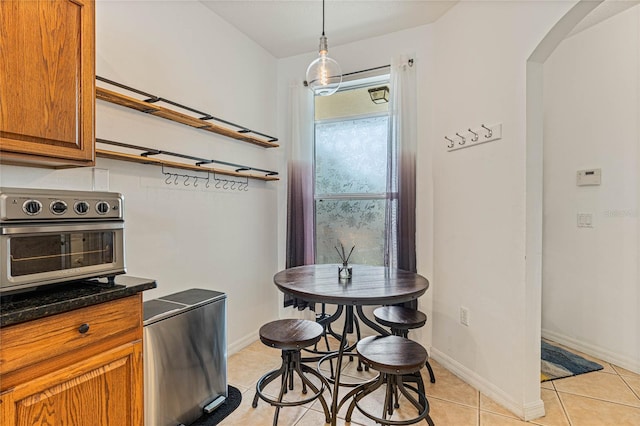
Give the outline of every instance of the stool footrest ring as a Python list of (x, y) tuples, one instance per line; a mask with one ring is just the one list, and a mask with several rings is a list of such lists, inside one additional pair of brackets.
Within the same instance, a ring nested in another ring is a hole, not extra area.
[[(306, 404), (315, 400), (319, 400), (323, 407), (327, 422), (331, 422), (331, 416), (329, 408), (325, 399), (322, 394), (326, 389), (330, 389), (329, 383), (322, 374), (308, 366), (301, 363), (301, 355), (299, 350), (282, 350), (282, 357), (283, 361), (279, 369), (268, 372), (259, 379), (256, 385), (256, 392), (252, 404), (253, 409), (257, 407), (258, 399), (261, 399), (271, 405), (276, 407), (273, 426), (277, 425), (278, 417), (280, 408), (285, 407), (298, 406)], [(293, 376), (295, 372), (302, 382), (302, 393), (306, 395), (308, 386), (313, 393), (309, 397), (292, 401), (283, 401), (284, 394), (287, 393), (287, 387), (292, 390), (293, 388)], [(281, 376), (281, 384), (279, 394), (277, 399), (267, 396), (263, 392), (267, 385)], [(314, 375), (320, 382), (319, 387), (314, 384), (306, 375)]]
[[(339, 356), (339, 353), (335, 352), (324, 356), (318, 361), (317, 366), (317, 371), (322, 374), (324, 378), (329, 384), (333, 385), (335, 382), (335, 378), (325, 376), (322, 372), (321, 366), (325, 361), (330, 360)], [(340, 382), (340, 386), (347, 387), (355, 387), (375, 381), (378, 378), (379, 374), (372, 378), (361, 382), (356, 383)], [(345, 352), (341, 355), (344, 357), (357, 357), (357, 353), (353, 352)], [(368, 366), (364, 365), (367, 367), (367, 371), (369, 371)]]
[[(372, 420), (383, 425), (396, 426), (403, 426), (417, 423), (426, 418), (428, 425), (435, 426), (429, 415), (430, 408), (426, 396), (422, 390), (411, 385), (405, 384), (401, 375), (395, 376), (396, 375), (381, 374), (376, 382), (364, 384), (353, 390), (342, 399), (340, 405), (342, 405), (349, 397), (354, 396), (346, 414), (345, 421), (350, 422), (354, 408), (357, 408), (363, 415)], [(418, 415), (414, 418), (403, 420), (393, 420), (386, 418), (387, 414), (391, 415), (393, 412), (390, 405), (393, 399), (393, 390), (398, 389), (405, 397), (418, 411)], [(374, 392), (384, 384), (388, 387), (386, 393), (385, 402), (383, 405), (383, 417), (378, 417), (370, 413), (360, 406), (359, 402), (365, 397)], [(406, 390), (409, 389), (417, 395), (417, 399)]]
[[(256, 387), (256, 393), (262, 400), (272, 405), (287, 406), (294, 406), (303, 405), (313, 401), (318, 398), (324, 392), (325, 388), (324, 380), (321, 380), (320, 390), (307, 378), (302, 375), (300, 376), (305, 384), (311, 388), (314, 394), (302, 400), (290, 401), (279, 401), (268, 396), (263, 393), (263, 389), (272, 381), (282, 374), (280, 370), (275, 370), (262, 376), (259, 380)], [(313, 369), (303, 364), (301, 367), (302, 372), (312, 374), (322, 379), (324, 378)]]

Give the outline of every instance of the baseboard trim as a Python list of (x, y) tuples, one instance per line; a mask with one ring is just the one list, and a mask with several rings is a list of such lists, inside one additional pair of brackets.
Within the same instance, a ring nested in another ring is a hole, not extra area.
[(430, 353), (432, 358), (448, 370), (479, 391), (483, 394), (524, 420), (527, 421), (541, 417), (545, 415), (544, 404), (541, 399), (535, 402), (522, 405), (512, 399), (502, 390), (473, 371), (469, 369), (436, 348), (432, 348)]
[(247, 346), (254, 342), (258, 340), (259, 336), (258, 332), (255, 331), (234, 342), (229, 344), (227, 348), (227, 355), (230, 356), (238, 352)]
[(607, 349), (598, 346), (583, 342), (571, 337), (550, 330), (542, 329), (542, 337), (566, 346), (601, 360), (640, 374), (640, 360), (631, 358), (621, 354), (613, 352)]

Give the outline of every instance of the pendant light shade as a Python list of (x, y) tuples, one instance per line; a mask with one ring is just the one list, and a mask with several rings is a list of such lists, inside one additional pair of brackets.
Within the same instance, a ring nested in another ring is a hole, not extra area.
[(323, 30), (320, 38), (319, 51), (319, 57), (311, 63), (307, 69), (306, 74), (306, 79), (308, 86), (316, 95), (323, 96), (329, 96), (336, 92), (339, 88), (342, 81), (342, 72), (338, 63), (333, 59), (328, 56), (328, 46), (327, 39), (324, 32), (324, 0), (323, 1)]

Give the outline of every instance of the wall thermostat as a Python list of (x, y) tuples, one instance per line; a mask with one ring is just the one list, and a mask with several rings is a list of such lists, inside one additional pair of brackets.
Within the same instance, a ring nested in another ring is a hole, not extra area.
[(586, 170), (579, 170), (577, 173), (577, 186), (592, 186), (601, 184), (601, 169), (588, 169)]

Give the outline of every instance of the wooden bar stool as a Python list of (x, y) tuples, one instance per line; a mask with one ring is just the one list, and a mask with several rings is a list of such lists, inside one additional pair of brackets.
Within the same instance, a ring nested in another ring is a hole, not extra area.
[[(331, 417), (328, 406), (322, 394), (329, 385), (325, 378), (320, 373), (301, 362), (301, 349), (314, 345), (320, 340), (323, 334), (323, 326), (313, 321), (298, 319), (283, 319), (264, 324), (259, 331), (260, 339), (265, 345), (282, 350), (282, 363), (279, 369), (268, 372), (259, 379), (256, 385), (256, 393), (253, 400), (252, 407), (256, 409), (259, 398), (276, 407), (273, 425), (277, 424), (280, 407), (303, 405), (316, 399), (320, 401), (324, 410), (327, 423), (331, 421)], [(294, 372), (300, 377), (303, 385), (302, 393), (307, 394), (307, 386), (313, 391), (312, 395), (304, 399), (293, 401), (283, 401), (283, 397), (287, 390), (293, 390)], [(273, 399), (263, 393), (267, 385), (279, 377), (281, 377), (281, 385), (278, 398)], [(320, 380), (320, 388), (313, 384), (306, 375), (312, 375)]]
[[(427, 357), (427, 352), (420, 344), (400, 336), (392, 335), (388, 336), (373, 336), (362, 339), (357, 345), (356, 350), (361, 361), (372, 369), (381, 372), (376, 382), (364, 384), (348, 393), (342, 400), (341, 404), (353, 397), (345, 418), (346, 422), (350, 422), (355, 407), (364, 415), (375, 422), (385, 425), (407, 425), (417, 423), (424, 419), (432, 426), (433, 422), (429, 415), (429, 404), (425, 395), (424, 383), (420, 371), (425, 364)], [(382, 417), (378, 417), (362, 408), (359, 404), (361, 400), (375, 391), (386, 384), (385, 400), (382, 409)], [(405, 420), (391, 420), (394, 410), (394, 397), (396, 402), (398, 392), (405, 396), (408, 402), (417, 409), (417, 417)], [(415, 382), (416, 386), (407, 384), (409, 377), (411, 382)]]
[[(390, 328), (393, 335), (407, 338), (409, 329), (414, 329), (422, 327), (427, 322), (427, 317), (423, 312), (413, 309), (407, 308), (400, 306), (383, 306), (374, 310), (373, 314), (377, 322)], [(429, 373), (431, 383), (435, 383), (436, 381), (432, 367), (429, 365), (428, 356), (425, 364)]]

